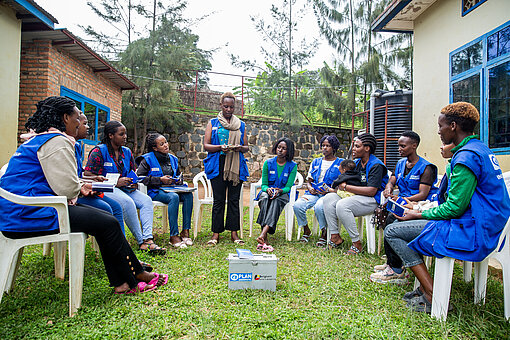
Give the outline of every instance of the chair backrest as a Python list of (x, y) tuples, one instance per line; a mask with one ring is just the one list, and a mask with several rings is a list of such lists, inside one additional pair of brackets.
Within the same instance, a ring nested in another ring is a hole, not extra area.
[(299, 171), (296, 172), (296, 177), (294, 183), (295, 187), (296, 185), (298, 189), (301, 188), (304, 182), (304, 178), (303, 177)]
[(200, 184), (204, 187), (204, 194), (205, 194), (203, 199), (211, 199), (213, 198), (212, 187), (210, 180), (206, 177), (205, 171), (203, 171), (199, 173), (193, 178), (193, 186), (198, 189), (196, 191), (198, 196), (198, 190)]

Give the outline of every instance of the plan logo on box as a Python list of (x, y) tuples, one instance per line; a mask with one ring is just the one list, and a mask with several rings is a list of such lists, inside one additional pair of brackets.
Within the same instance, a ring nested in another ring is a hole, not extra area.
[(229, 280), (232, 281), (252, 281), (252, 273), (230, 273)]

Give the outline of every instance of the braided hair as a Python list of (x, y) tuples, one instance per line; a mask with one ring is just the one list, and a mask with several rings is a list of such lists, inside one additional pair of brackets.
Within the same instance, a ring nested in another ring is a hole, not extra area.
[(112, 120), (105, 124), (103, 132), (103, 137), (101, 141), (103, 145), (104, 144), (107, 145), (108, 150), (111, 154), (115, 153), (109, 136), (110, 134), (114, 135), (117, 131), (117, 129), (124, 125), (118, 121)]
[(364, 146), (368, 146), (370, 150), (369, 154), (374, 154), (377, 146), (377, 142), (375, 136), (369, 133), (364, 133), (358, 136)]
[(337, 137), (333, 135), (325, 135), (321, 138), (320, 143), (321, 147), (324, 140), (327, 140), (330, 145), (333, 149), (333, 153), (336, 153), (340, 146), (340, 143)]
[(147, 152), (151, 152), (155, 150), (153, 149), (156, 148), (156, 139), (163, 135), (156, 132), (153, 133), (149, 133), (146, 137), (146, 150)]
[(28, 119), (25, 125), (27, 130), (33, 129), (37, 133), (48, 131), (48, 130), (53, 127), (65, 133), (66, 129), (63, 119), (64, 114), (72, 114), (76, 105), (74, 101), (66, 97), (58, 96), (52, 96), (38, 102), (36, 105), (37, 108), (35, 113)]

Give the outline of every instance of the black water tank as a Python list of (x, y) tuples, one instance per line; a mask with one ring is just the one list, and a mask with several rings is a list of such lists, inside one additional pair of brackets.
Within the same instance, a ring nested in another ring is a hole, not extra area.
[[(404, 131), (412, 129), (412, 91), (395, 90), (390, 92), (384, 91), (378, 91), (375, 97), (373, 131), (378, 143), (375, 155), (384, 162), (386, 152), (386, 166), (391, 172), (400, 158), (398, 151), (398, 139)], [(385, 128), (386, 102), (388, 105), (387, 112), (386, 135), (386, 150), (385, 149)]]

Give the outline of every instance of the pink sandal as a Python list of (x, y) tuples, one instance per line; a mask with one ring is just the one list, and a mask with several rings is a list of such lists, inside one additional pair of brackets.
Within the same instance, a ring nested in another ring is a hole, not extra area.
[(257, 246), (257, 250), (263, 252), (273, 252), (274, 250), (274, 248), (270, 245), (264, 243), (262, 244), (258, 244)]
[[(154, 287), (162, 286), (167, 284), (169, 279), (169, 276), (166, 274), (162, 274), (154, 273), (155, 277), (148, 283), (150, 285), (154, 285)], [(159, 277), (162, 276), (163, 276), (163, 283), (158, 285)]]
[[(133, 294), (145, 292), (153, 290), (157, 288), (158, 287), (154, 284), (148, 283), (150, 284), (148, 284), (144, 282), (138, 282), (137, 286), (134, 288), (130, 290), (122, 292), (116, 292), (114, 293), (119, 295), (126, 294)], [(147, 287), (151, 285), (153, 286), (149, 288)]]

